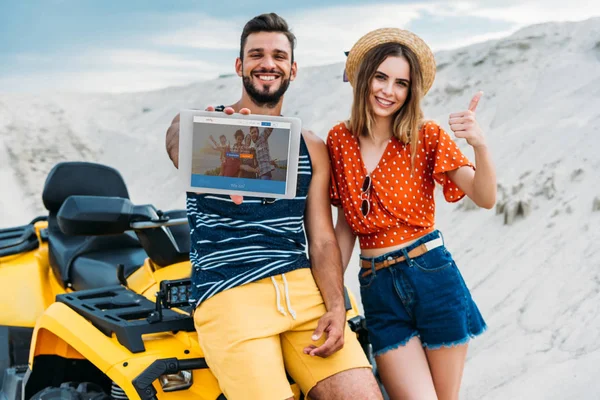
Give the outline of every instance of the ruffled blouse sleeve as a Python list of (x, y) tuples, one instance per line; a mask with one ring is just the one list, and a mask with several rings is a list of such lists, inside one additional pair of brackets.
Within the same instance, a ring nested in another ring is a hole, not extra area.
[(428, 156), (433, 162), (433, 179), (442, 186), (445, 199), (449, 202), (456, 202), (463, 198), (466, 194), (448, 177), (447, 172), (459, 169), (460, 167), (467, 166), (475, 169), (475, 167), (461, 151), (450, 135), (442, 129), (439, 125), (430, 122), (424, 125), (424, 135), (425, 145), (428, 150)]

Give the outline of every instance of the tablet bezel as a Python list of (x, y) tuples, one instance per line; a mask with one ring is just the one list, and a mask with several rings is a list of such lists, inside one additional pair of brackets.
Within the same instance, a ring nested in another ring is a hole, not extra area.
[[(296, 197), (301, 130), (301, 122), (300, 118), (262, 115), (244, 115), (237, 113), (230, 115), (220, 112), (214, 112), (187, 109), (180, 112), (179, 138), (179, 176), (187, 192), (233, 195), (253, 197), (279, 199), (290, 199)], [(288, 148), (286, 187), (284, 194), (236, 190), (218, 189), (207, 187), (191, 186), (193, 147), (193, 125), (195, 116), (257, 121), (289, 123), (291, 127)]]

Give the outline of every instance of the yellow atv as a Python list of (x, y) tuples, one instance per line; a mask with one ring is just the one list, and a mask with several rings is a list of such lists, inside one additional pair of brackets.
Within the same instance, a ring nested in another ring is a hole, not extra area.
[[(151, 205), (133, 205), (129, 198), (127, 187), (118, 171), (104, 165), (80, 162), (65, 162), (55, 166), (46, 179), (42, 197), (49, 216), (37, 218), (27, 225), (0, 230), (0, 400), (41, 399), (197, 399), (206, 400), (225, 399), (205, 361), (198, 343), (188, 303), (191, 267), (189, 260), (190, 235), (185, 210), (160, 211)], [(346, 293), (348, 320), (367, 352), (369, 347), (363, 318), (358, 315), (354, 298)], [(304, 396), (290, 378), (290, 384), (298, 400)]]

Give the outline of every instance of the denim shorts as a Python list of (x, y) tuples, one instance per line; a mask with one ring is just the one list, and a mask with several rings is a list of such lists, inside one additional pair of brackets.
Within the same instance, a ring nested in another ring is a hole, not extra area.
[(375, 263), (383, 261), (389, 257), (406, 256), (406, 260), (373, 272), (365, 277), (361, 276), (365, 269), (361, 268), (359, 275), (360, 289), (369, 336), (375, 357), (404, 345), (414, 336), (419, 336), (423, 346), (428, 349), (436, 349), (464, 344), (474, 337), (484, 332), (486, 325), (449, 251), (443, 245), (433, 249), (418, 257), (408, 258), (407, 253), (421, 244), (441, 237), (441, 233), (437, 230), (426, 235), (407, 247), (373, 258), (360, 258)]

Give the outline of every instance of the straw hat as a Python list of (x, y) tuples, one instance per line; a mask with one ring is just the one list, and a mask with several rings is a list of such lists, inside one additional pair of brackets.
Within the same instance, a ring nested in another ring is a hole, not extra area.
[(411, 49), (417, 56), (422, 71), (423, 79), (423, 94), (427, 93), (434, 81), (436, 70), (436, 66), (433, 53), (429, 47), (420, 37), (413, 33), (408, 31), (395, 28), (382, 28), (370, 32), (359, 39), (350, 50), (346, 63), (346, 70), (347, 78), (353, 87), (355, 80), (361, 62), (368, 51), (377, 46), (384, 43), (399, 43)]

